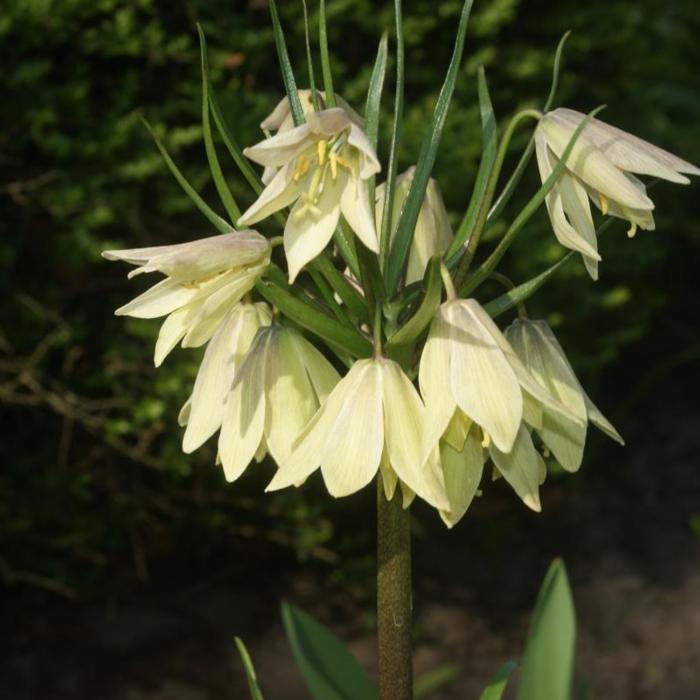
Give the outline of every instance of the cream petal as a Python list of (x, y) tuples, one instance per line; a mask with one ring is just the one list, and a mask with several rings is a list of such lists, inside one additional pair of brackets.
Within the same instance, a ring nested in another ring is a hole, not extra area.
[(462, 450), (458, 451), (444, 441), (440, 443), (440, 460), (442, 467), (447, 495), (449, 500), (449, 509), (441, 510), (439, 515), (450, 529), (464, 516), (477, 492), (483, 474), (484, 462), (484, 452), (475, 426), (469, 433), (466, 439)]
[(338, 224), (340, 213), (340, 202), (347, 175), (340, 171), (336, 179), (327, 178), (324, 189), (316, 205), (317, 211), (304, 210), (305, 204), (303, 199), (299, 199), (292, 209), (287, 221), (284, 232), (284, 248), (288, 264), (289, 280), (293, 282), (303, 267), (317, 256), (329, 243)]
[[(653, 209), (653, 201), (642, 195), (630, 183), (621, 171), (599, 150), (586, 137), (585, 132), (578, 139), (571, 152), (566, 164), (566, 168), (594, 189), (626, 206), (641, 209)], [(568, 125), (563, 124), (550, 113), (541, 119), (537, 128), (543, 133), (549, 146), (557, 158), (561, 158), (573, 134), (573, 130)]]
[(115, 315), (126, 315), (138, 318), (149, 319), (155, 318), (169, 314), (188, 303), (195, 297), (197, 289), (184, 287), (180, 282), (167, 278), (149, 288), (149, 289), (125, 305), (115, 311)]
[(292, 162), (276, 172), (258, 198), (242, 215), (238, 220), (238, 225), (250, 225), (266, 218), (272, 214), (288, 206), (299, 197), (301, 190), (300, 184), (293, 177), (294, 170)]
[(322, 353), (299, 333), (294, 333), (289, 336), (291, 348), (303, 365), (311, 383), (318, 405), (323, 403), (340, 380), (339, 374)]
[(489, 449), (490, 456), (500, 473), (528, 507), (537, 512), (541, 510), (539, 491), (540, 473), (542, 465), (542, 459), (534, 447), (530, 435), (525, 427), (521, 425), (511, 451), (507, 453), (500, 451), (496, 445), (492, 444)]
[(474, 300), (457, 300), (443, 305), (450, 332), (450, 364), (452, 393), (460, 409), (470, 418), (486, 430), (496, 444), (504, 451), (510, 450), (522, 418), (522, 393), (516, 375), (498, 345), (474, 312)]
[(368, 249), (376, 253), (379, 253), (379, 242), (370, 205), (367, 184), (350, 175), (341, 196), (341, 212), (351, 228)]
[(381, 171), (381, 165), (378, 159), (375, 151), (365, 133), (353, 123), (350, 127), (348, 135), (348, 144), (357, 149), (359, 153), (360, 163), (359, 175), (361, 179), (366, 180)]
[(584, 391), (584, 397), (589, 421), (595, 425), (599, 429), (622, 446), (626, 445), (625, 444), (624, 440), (612, 424), (607, 419)]
[[(678, 173), (687, 173), (700, 176), (700, 169), (688, 162), (644, 140), (599, 120), (594, 118), (586, 128), (586, 137), (610, 159), (618, 168), (634, 173), (656, 177), (681, 184), (687, 184), (689, 180)], [(556, 111), (560, 117), (575, 128), (585, 115), (570, 109), (561, 108)]]
[(397, 363), (384, 359), (377, 361), (381, 370), (382, 394), (384, 425), (384, 439), (389, 462), (401, 481), (409, 486), (416, 494), (435, 507), (445, 509), (450, 508), (438, 460), (430, 459), (424, 462), (421, 459), (421, 451), (425, 409), (416, 390)]
[(243, 150), (243, 154), (248, 158), (264, 166), (273, 167), (281, 167), (289, 163), (304, 151), (314, 144), (316, 138), (312, 133), (308, 123), (280, 132), (275, 135)]
[(346, 111), (341, 108), (337, 107), (310, 113), (306, 116), (306, 122), (311, 133), (321, 137), (328, 137), (333, 136), (351, 127), (352, 123)]
[(191, 406), (187, 427), (183, 439), (183, 451), (188, 454), (195, 450), (217, 431), (221, 425), (225, 399), (231, 387), (236, 369), (248, 350), (260, 326), (257, 310), (252, 304), (243, 304), (232, 311), (214, 334), (207, 348), (198, 372), (190, 400)]
[(187, 321), (190, 311), (189, 307), (187, 306), (175, 311), (169, 315), (161, 326), (155, 347), (154, 358), (154, 366), (159, 367), (170, 352), (173, 350), (186, 334), (189, 327)]
[(389, 462), (385, 449), (382, 454), (382, 457), (380, 463), (380, 473), (382, 480), (383, 489), (385, 497), (388, 501), (392, 500), (394, 496), (398, 482), (398, 477)]
[(441, 306), (432, 322), (428, 336), (422, 352), (419, 368), (419, 386), (426, 408), (424, 431), (423, 457), (425, 460), (445, 431), (456, 409), (451, 386), (450, 363), (450, 327), (444, 317), (444, 312)]
[(358, 386), (363, 380), (368, 367), (368, 361), (358, 361), (352, 367), (346, 376), (342, 378), (296, 440), (290, 457), (285, 464), (281, 466), (265, 490), (270, 491), (281, 489), (302, 482), (319, 467), (322, 461), (327, 437), (331, 431), (335, 429), (335, 424), (345, 405), (352, 402)]
[(232, 482), (241, 475), (254, 457), (262, 441), (265, 418), (264, 373), (267, 350), (268, 330), (261, 328), (236, 375), (233, 386), (225, 402), (222, 424), (218, 444), (219, 452), (226, 480)]
[(370, 482), (378, 471), (384, 444), (384, 428), (382, 416), (382, 385), (379, 366), (375, 361), (358, 361), (355, 366), (360, 365), (361, 376), (344, 402), (332, 426), (327, 435), (323, 451), (321, 471), (329, 493), (336, 497), (347, 496), (360, 490)]
[(294, 330), (278, 327), (270, 337), (265, 370), (265, 392), (267, 403), (265, 434), (269, 451), (277, 464), (283, 466), (289, 459), (293, 444), (318, 408), (318, 403), (306, 369), (295, 348), (292, 337), (297, 334)]

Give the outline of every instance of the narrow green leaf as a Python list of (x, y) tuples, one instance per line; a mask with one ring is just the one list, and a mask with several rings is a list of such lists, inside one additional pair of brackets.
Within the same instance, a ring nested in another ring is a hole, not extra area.
[(226, 233), (232, 231), (232, 226), (212, 210), (190, 184), (179, 169), (170, 156), (165, 147), (155, 133), (148, 121), (144, 117), (140, 117), (142, 121), (152, 137), (164, 160), (171, 173), (195, 205), (220, 233)]
[(326, 108), (332, 108), (336, 106), (336, 102), (332, 75), (328, 45), (325, 0), (320, 0), (319, 25), (319, 41), (320, 49)]
[(472, 195), (466, 212), (459, 226), (454, 239), (446, 255), (446, 259), (449, 265), (452, 257), (458, 255), (461, 248), (467, 241), (467, 236), (474, 232), (477, 218), (485, 218), (486, 199), (487, 189), (496, 158), (498, 147), (498, 133), (496, 121), (483, 66), (480, 66), (478, 72), (478, 91), (482, 131), (482, 155)]
[(282, 604), (282, 614), (284, 627), (298, 667), (305, 681), (313, 700), (378, 700), (378, 691), (375, 683), (359, 665), (338, 639), (323, 626), (303, 611), (289, 604)]
[(295, 295), (282, 272), (272, 264), (266, 272), (264, 276), (256, 281), (256, 289), (267, 301), (278, 308), (282, 313), (300, 326), (312, 332), (327, 343), (355, 357), (369, 357), (372, 353), (372, 344), (360, 333), (356, 330), (348, 328), (329, 316), (322, 313), (310, 304)]
[(428, 696), (452, 682), (459, 674), (459, 668), (455, 665), (449, 664), (428, 671), (415, 678), (413, 689), (414, 700), (419, 700)]
[(546, 270), (523, 284), (519, 285), (486, 304), (483, 308), (494, 318), (514, 307), (519, 303), (524, 302), (554, 275), (574, 254), (573, 250)]
[(463, 52), (467, 26), (473, 0), (465, 0), (460, 19), (453, 53), (442, 88), (435, 107), (434, 113), (424, 138), (419, 155), (413, 180), (399, 218), (396, 233), (387, 262), (386, 277), (387, 290), (390, 294), (394, 292), (398, 285), (414, 233), (416, 223), (436, 156), (447, 114), (456, 82)]
[[(388, 34), (385, 30), (380, 41), (370, 81), (366, 100), (365, 113), (365, 134), (376, 151), (378, 140), (379, 116), (386, 71), (388, 52)], [(375, 179), (374, 175), (368, 182), (369, 200), (373, 207), (375, 199)]]
[(310, 266), (308, 272), (326, 305), (333, 313), (339, 322), (349, 328), (354, 328), (353, 324), (349, 317), (346, 310), (336, 301), (333, 290), (318, 270), (314, 266)]
[(385, 182), (385, 197), (380, 235), (380, 260), (385, 276), (388, 268), (389, 255), (388, 255), (393, 225), (394, 202), (398, 161), (398, 153), (401, 135), (401, 126), (403, 115), (404, 89), (404, 46), (402, 8), (401, 0), (394, 0), (396, 45), (396, 79), (393, 118), (388, 161)]
[(235, 163), (255, 193), (259, 195), (263, 188), (262, 181), (243, 154), (233, 135), (233, 133), (228, 123), (224, 117), (214, 90), (210, 84), (209, 89), (209, 100), (212, 114), (219, 133), (226, 147)]
[[(500, 217), (521, 179), (534, 151), (534, 134), (530, 139), (515, 169), (488, 215), (486, 228)], [(550, 110), (553, 104), (558, 86), (564, 47), (571, 33), (569, 30), (562, 37), (557, 47), (554, 60), (552, 80), (550, 92), (544, 106), (544, 113)]]
[(276, 0), (270, 0), (270, 9), (273, 26), (274, 37), (284, 84), (295, 126), (303, 124), (305, 120), (292, 67), (290, 62), (283, 31), (279, 18), (276, 2)]
[(245, 670), (250, 692), (251, 700), (264, 700), (263, 695), (258, 684), (255, 670), (252, 661), (243, 641), (239, 637), (235, 637), (235, 642)]
[(496, 673), (491, 679), (488, 686), (484, 690), (480, 696), (479, 700), (501, 700), (504, 693), (510, 676), (517, 666), (516, 662), (511, 660), (505, 663)]
[(565, 567), (561, 560), (555, 560), (549, 568), (539, 592), (527, 641), (520, 675), (517, 700), (569, 700), (572, 686), (576, 630), (576, 623), (574, 605)]
[(308, 15), (307, 0), (302, 0), (305, 36), (305, 43), (307, 58), (307, 68), (309, 79), (309, 85), (311, 92), (312, 101), (315, 111), (319, 111), (320, 107), (318, 94), (316, 88), (314, 68), (313, 59), (311, 50), (309, 22)]
[(442, 284), (440, 270), (440, 256), (435, 256), (430, 261), (426, 269), (423, 284), (425, 292), (422, 302), (414, 315), (395, 333), (388, 340), (385, 346), (389, 349), (415, 342), (431, 322), (441, 301), (442, 289)]
[(369, 319), (366, 304), (362, 297), (350, 283), (342, 272), (339, 271), (331, 261), (327, 254), (321, 253), (313, 262), (326, 280), (348, 308), (351, 314), (366, 323)]
[(233, 224), (241, 217), (241, 211), (226, 182), (219, 162), (212, 136), (210, 117), (209, 82), (210, 84), (206, 40), (201, 26), (197, 22), (197, 30), (199, 35), (202, 78), (202, 120), (205, 148), (210, 170), (219, 196)]
[(496, 267), (514, 239), (538, 209), (558, 180), (564, 169), (573, 148), (580, 135), (592, 118), (602, 110), (605, 106), (600, 106), (586, 115), (574, 132), (555, 167), (537, 192), (520, 212), (504, 235), (496, 248), (487, 259), (464, 284), (460, 290), (461, 296), (467, 296), (483, 282)]
[(376, 150), (378, 138), (379, 116), (381, 100), (385, 81), (388, 53), (388, 34), (385, 30), (380, 40), (374, 65), (369, 84), (365, 108), (365, 134), (372, 145)]

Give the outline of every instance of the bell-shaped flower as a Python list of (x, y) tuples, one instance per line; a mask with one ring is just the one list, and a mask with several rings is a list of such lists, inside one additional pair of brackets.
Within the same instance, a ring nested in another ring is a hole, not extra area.
[[(690, 182), (682, 173), (700, 175), (700, 169), (660, 148), (596, 119), (592, 119), (580, 135), (569, 156), (563, 174), (546, 198), (546, 205), (555, 235), (561, 244), (582, 254), (587, 269), (592, 278), (597, 280), (599, 256), (589, 199), (604, 213), (627, 220), (630, 224), (628, 235), (633, 237), (637, 229), (654, 230), (653, 212), (654, 204), (647, 195), (645, 186), (635, 175), (646, 175), (684, 184)], [(535, 132), (536, 155), (542, 182), (549, 176), (561, 157), (574, 132), (585, 116), (575, 110), (560, 108), (544, 115)]]
[(279, 169), (256, 201), (239, 219), (239, 225), (250, 225), (294, 203), (284, 229), (284, 246), (288, 265), (290, 281), (294, 280), (303, 266), (318, 255), (328, 244), (338, 224), (341, 213), (353, 231), (368, 248), (376, 252), (379, 248), (368, 192), (367, 180), (381, 170), (375, 152), (364, 133), (341, 107), (307, 114), (305, 124), (287, 130), (244, 150), (246, 156), (262, 165)]
[(336, 497), (346, 496), (363, 489), (380, 471), (386, 495), (391, 498), (399, 479), (404, 489), (404, 504), (410, 502), (413, 492), (438, 509), (449, 509), (443, 478), (436, 459), (423, 460), (421, 452), (423, 433), (426, 417), (425, 408), (415, 388), (398, 364), (391, 360), (380, 357), (357, 361), (338, 384), (298, 439), (289, 462), (281, 467), (269, 485), (267, 490), (274, 490), (301, 483), (319, 467), (329, 493)]
[[(425, 196), (420, 209), (409, 254), (406, 276), (406, 285), (423, 279), (425, 269), (431, 257), (444, 254), (454, 238), (438, 183), (430, 177)], [(400, 213), (409, 191), (415, 172), (415, 166), (411, 166), (407, 171), (397, 177), (392, 216), (392, 224), (391, 241), (396, 232)], [(376, 214), (377, 229), (381, 231), (385, 200), (386, 184), (383, 183), (376, 188)]]
[(293, 443), (339, 380), (339, 375), (325, 357), (296, 330), (279, 324), (260, 328), (247, 354), (237, 370), (225, 401), (222, 425), (219, 437), (219, 456), (227, 481), (233, 481), (241, 475), (253, 458), (260, 461), (268, 452), (280, 468), (288, 464)]
[(160, 272), (167, 277), (117, 310), (116, 314), (148, 319), (167, 316), (160, 330), (155, 350), (155, 365), (159, 366), (172, 349), (182, 340), (182, 347), (197, 347), (207, 342), (230, 310), (253, 286), (270, 261), (270, 245), (267, 239), (254, 231), (233, 231), (228, 233), (180, 244), (133, 249), (105, 251), (101, 255), (110, 260), (122, 260), (138, 266), (128, 277), (149, 272)]
[[(444, 519), (452, 524), (463, 514), (471, 499), (458, 486), (458, 478), (468, 479), (471, 491), (476, 490), (486, 453), (477, 458), (476, 441), (488, 452), (497, 468), (527, 505), (536, 510), (540, 509), (538, 489), (542, 463), (522, 422), (535, 420), (534, 408), (543, 406), (577, 420), (566, 407), (535, 381), (491, 318), (474, 299), (451, 299), (441, 305), (431, 325), (419, 366), (419, 382), (426, 409), (426, 428), (422, 454), (427, 455), (439, 444), (451, 505)], [(460, 458), (469, 473), (459, 475)], [(460, 457), (445, 450), (445, 443), (457, 453)], [(451, 492), (449, 484), (457, 484)]]
[(530, 415), (531, 424), (539, 434), (543, 442), (566, 471), (574, 472), (580, 467), (585, 443), (588, 421), (592, 423), (620, 444), (625, 444), (619, 434), (593, 403), (582, 388), (564, 352), (547, 323), (543, 321), (517, 320), (504, 331), (506, 337), (518, 356), (540, 386), (557, 399), (576, 417), (576, 421), (545, 406), (533, 406)]
[(192, 393), (180, 412), (179, 423), (187, 426), (183, 438), (183, 451), (189, 453), (198, 448), (221, 427), (225, 401), (236, 374), (260, 327), (271, 325), (272, 317), (270, 307), (264, 303), (241, 302), (232, 308), (220, 324), (208, 344), (198, 371)]

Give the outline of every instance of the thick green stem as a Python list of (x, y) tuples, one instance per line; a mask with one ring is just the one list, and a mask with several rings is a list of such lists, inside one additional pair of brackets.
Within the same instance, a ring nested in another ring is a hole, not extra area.
[(412, 667), (412, 634), (411, 551), (409, 511), (402, 508), (400, 491), (398, 487), (392, 501), (387, 501), (384, 491), (382, 476), (377, 479), (377, 541), (378, 545), (377, 614), (380, 700), (411, 700), (413, 696)]

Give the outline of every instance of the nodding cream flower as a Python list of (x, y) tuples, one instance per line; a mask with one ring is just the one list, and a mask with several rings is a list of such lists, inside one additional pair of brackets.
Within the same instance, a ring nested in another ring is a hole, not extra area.
[(423, 452), (426, 456), (439, 445), (450, 503), (442, 518), (451, 525), (463, 515), (477, 488), (486, 454), (490, 456), (498, 470), (530, 509), (541, 510), (538, 491), (543, 464), (523, 423), (535, 420), (534, 407), (544, 407), (576, 419), (562, 404), (535, 381), (490, 317), (474, 299), (451, 299), (441, 305), (431, 325), (419, 366), (419, 382), (426, 409), (426, 424)]
[(217, 431), (221, 426), (225, 400), (237, 372), (259, 329), (264, 326), (269, 326), (272, 321), (272, 314), (269, 306), (264, 303), (240, 302), (232, 308), (220, 324), (209, 342), (198, 371), (192, 393), (181, 410), (179, 420), (180, 424), (186, 428), (183, 438), (183, 452), (190, 453), (199, 447)]
[(148, 319), (168, 316), (161, 327), (155, 350), (154, 363), (159, 366), (172, 349), (182, 340), (182, 347), (198, 347), (207, 342), (230, 310), (251, 288), (270, 261), (270, 246), (269, 241), (254, 230), (227, 233), (179, 244), (144, 248), (105, 251), (101, 254), (108, 260), (122, 260), (138, 266), (128, 277), (156, 271), (166, 275), (164, 279), (125, 305), (116, 310), (116, 314)]
[(381, 169), (373, 148), (365, 135), (342, 108), (308, 113), (305, 124), (289, 129), (244, 150), (246, 156), (262, 165), (279, 169), (256, 201), (239, 219), (239, 225), (250, 225), (293, 203), (284, 231), (284, 247), (288, 264), (290, 281), (294, 280), (303, 266), (318, 255), (329, 242), (338, 224), (341, 213), (354, 232), (369, 249), (378, 252), (379, 248), (366, 181)]
[[(430, 178), (416, 224), (414, 235), (409, 253), (406, 276), (406, 285), (422, 280), (429, 260), (435, 255), (441, 255), (447, 250), (453, 239), (453, 235), (444, 203), (438, 184), (434, 179)], [(415, 174), (415, 165), (396, 178), (396, 188), (393, 208), (391, 240), (393, 240), (397, 227), (400, 212), (406, 199)], [(378, 230), (381, 230), (385, 199), (386, 183), (377, 186), (375, 214)]]
[[(608, 214), (630, 221), (628, 236), (633, 237), (638, 229), (653, 230), (655, 225), (652, 213), (655, 205), (647, 195), (645, 186), (635, 175), (647, 175), (686, 185), (690, 181), (682, 173), (700, 175), (700, 169), (656, 146), (596, 119), (592, 119), (580, 135), (571, 152), (562, 176), (546, 198), (546, 205), (555, 235), (561, 244), (582, 254), (587, 270), (593, 279), (597, 279), (600, 258), (589, 202), (589, 198), (604, 215)], [(536, 153), (539, 171), (543, 182), (549, 176), (585, 115), (573, 110), (561, 108), (543, 115), (535, 132)]]
[[(285, 96), (268, 116), (260, 124), (261, 129), (268, 135), (272, 132), (282, 133), (294, 128), (294, 122), (287, 95)], [(341, 96), (336, 94), (335, 98), (338, 107), (344, 110), (348, 116), (361, 130), (364, 126), (364, 120)], [(312, 91), (308, 89), (297, 90), (304, 115), (307, 115), (314, 111)], [(267, 185), (278, 170), (276, 167), (266, 166), (261, 179)], [(324, 91), (316, 90), (318, 101), (322, 109), (326, 108)]]
[(301, 483), (319, 467), (329, 493), (336, 497), (346, 496), (363, 489), (380, 471), (386, 496), (391, 499), (400, 479), (406, 505), (415, 493), (436, 508), (449, 509), (443, 478), (436, 459), (421, 459), (422, 436), (426, 417), (425, 408), (415, 388), (396, 362), (382, 357), (357, 361), (334, 389), (298, 439), (289, 462), (279, 470), (266, 490), (274, 490)]
[(517, 320), (505, 330), (506, 337), (521, 360), (538, 383), (565, 406), (578, 421), (573, 420), (544, 406), (532, 406), (532, 425), (546, 446), (565, 470), (573, 472), (579, 469), (582, 459), (588, 422), (593, 423), (614, 440), (624, 445), (621, 436), (593, 403), (582, 388), (564, 352), (547, 323), (543, 321)]
[(288, 464), (293, 443), (339, 380), (339, 375), (325, 357), (295, 329), (279, 325), (261, 326), (245, 357), (237, 370), (225, 402), (218, 446), (225, 477), (230, 482), (238, 478), (254, 457), (259, 462), (268, 452), (281, 468)]

